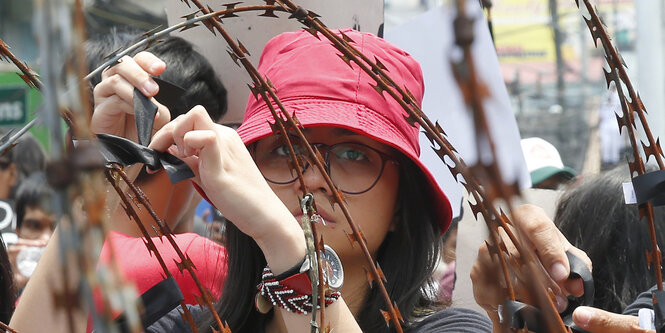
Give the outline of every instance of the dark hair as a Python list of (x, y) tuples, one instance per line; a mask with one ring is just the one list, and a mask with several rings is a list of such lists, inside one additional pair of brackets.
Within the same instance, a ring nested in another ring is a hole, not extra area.
[[(430, 314), (441, 305), (427, 298), (425, 291), (431, 282), (430, 278), (437, 262), (440, 249), (440, 225), (433, 217), (432, 207), (421, 189), (427, 188), (423, 175), (411, 160), (403, 157), (400, 161), (399, 188), (399, 209), (396, 230), (389, 232), (380, 247), (376, 258), (388, 281), (386, 288), (392, 300), (396, 302), (407, 326), (413, 324), (417, 317)], [(228, 274), (218, 309), (221, 318), (229, 324), (233, 332), (254, 332), (259, 330), (258, 325), (263, 322), (254, 307), (254, 295), (266, 262), (262, 252), (253, 239), (239, 231), (233, 224), (229, 223), (227, 227)], [(377, 287), (368, 291), (366, 299), (357, 319), (362, 330), (370, 332), (391, 332), (379, 310), (385, 307), (383, 299)], [(205, 327), (211, 323), (207, 322), (201, 327)]]
[[(196, 105), (204, 106), (213, 120), (218, 121), (227, 111), (227, 91), (210, 64), (204, 57), (193, 48), (192, 44), (179, 37), (170, 36), (148, 49), (148, 50), (160, 58), (167, 64), (166, 69), (159, 77), (164, 80), (186, 89), (185, 93), (182, 97), (185, 108), (177, 110), (170, 110), (172, 119), (187, 112)], [(109, 34), (99, 35), (86, 43), (86, 51), (90, 70), (93, 70), (105, 62), (107, 56), (117, 51), (128, 47), (137, 41), (140, 34), (135, 31), (118, 31), (114, 30)], [(99, 74), (90, 80), (93, 87), (101, 81), (101, 74)]]
[[(585, 181), (580, 185), (565, 192), (559, 202), (556, 212), (555, 222), (561, 231), (573, 245), (585, 251), (593, 263), (593, 276), (595, 289), (594, 306), (616, 313), (621, 313), (624, 307), (632, 302), (638, 294), (655, 284), (653, 271), (648, 269), (645, 253), (650, 247), (648, 230), (645, 220), (640, 220), (637, 205), (625, 205), (622, 187), (622, 183), (630, 180), (628, 169), (624, 165)], [(664, 228), (662, 227), (663, 207), (655, 207), (655, 214), (657, 238), (660, 245), (665, 238)]]
[(35, 173), (21, 182), (17, 191), (15, 204), (17, 229), (20, 229), (28, 207), (39, 207), (50, 212), (50, 200), (54, 194), (53, 189), (49, 186), (43, 173)]
[(4, 240), (0, 240), (0, 321), (6, 324), (8, 324), (14, 311), (17, 296), (14, 289), (13, 274), (5, 245)]
[(36, 172), (43, 172), (46, 167), (46, 155), (40, 143), (35, 138), (33, 135), (27, 132), (17, 141), (17, 145), (12, 149), (14, 152), (13, 157), (19, 171), (19, 180), (25, 179), (27, 177)]

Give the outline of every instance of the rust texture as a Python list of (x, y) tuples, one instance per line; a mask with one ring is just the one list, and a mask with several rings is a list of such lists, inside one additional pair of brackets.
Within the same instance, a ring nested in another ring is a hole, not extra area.
[[(589, 14), (589, 18), (583, 17), (588, 27), (596, 47), (599, 42), (605, 53), (605, 59), (610, 69), (604, 69), (605, 77), (608, 89), (612, 83), (616, 88), (620, 101), (623, 115), (616, 115), (620, 133), (626, 128), (633, 152), (633, 160), (628, 162), (631, 176), (646, 174), (645, 162), (653, 157), (661, 171), (665, 168), (663, 160), (663, 154), (659, 141), (654, 139), (646, 118), (646, 109), (639, 95), (635, 89), (626, 71), (625, 62), (611, 41), (604, 24), (588, 0), (582, 0), (582, 4)], [(648, 262), (653, 265), (658, 290), (663, 291), (662, 264), (661, 252), (657, 243), (652, 203), (648, 202), (638, 206), (640, 219), (645, 219), (649, 230), (651, 249), (647, 251)], [(636, 114), (647, 139), (646, 143), (638, 139), (638, 123), (635, 118)], [(644, 161), (641, 156), (640, 151), (644, 152)], [(576, 4), (580, 8), (580, 1), (576, 0)]]

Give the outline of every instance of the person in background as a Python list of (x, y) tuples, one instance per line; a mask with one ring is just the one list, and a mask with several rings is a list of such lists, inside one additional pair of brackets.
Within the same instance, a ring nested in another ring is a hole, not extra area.
[(620, 156), (626, 142), (625, 136), (620, 133), (616, 115), (622, 115), (621, 105), (616, 86), (612, 84), (607, 93), (602, 99), (601, 103), (598, 110), (599, 123), (598, 134), (600, 138), (601, 150), (601, 168), (604, 170), (611, 168), (621, 161)]
[(44, 173), (36, 173), (22, 181), (18, 188), (15, 201), (17, 222), (16, 233), (19, 241), (8, 246), (8, 252), (14, 274), (15, 287), (19, 291), (23, 289), (34, 271), (43, 251), (55, 228), (55, 217), (51, 208), (54, 192), (47, 182)]
[(14, 152), (14, 161), (18, 167), (19, 175), (19, 182), (37, 172), (44, 172), (46, 168), (47, 160), (46, 154), (43, 147), (31, 133), (27, 132), (21, 136), (21, 138), (17, 141), (17, 145), (13, 148)]
[[(640, 218), (637, 205), (626, 205), (621, 184), (630, 181), (630, 173), (627, 166), (623, 165), (590, 179), (586, 179), (580, 184), (566, 190), (560, 199), (556, 211), (554, 222), (566, 238), (575, 246), (585, 251), (594, 263), (593, 277), (595, 289), (594, 306), (609, 311), (619, 313), (637, 297), (639, 293), (655, 285), (654, 273), (649, 267), (645, 253), (649, 249), (650, 240), (647, 225)], [(656, 234), (659, 245), (665, 240), (665, 228), (661, 222), (665, 216), (662, 207), (654, 207)]]
[[(10, 201), (13, 197), (14, 192), (19, 180), (19, 168), (14, 160), (15, 152), (13, 148), (0, 155), (0, 200), (5, 201)], [(0, 137), (2, 137), (6, 132), (0, 129)]]
[(533, 188), (548, 189), (558, 189), (575, 179), (577, 172), (573, 169), (564, 165), (557, 149), (552, 144), (541, 138), (533, 137), (532, 138), (522, 139), (521, 144), (528, 171), (530, 172)]
[[(196, 274), (215, 299), (220, 296), (226, 271), (226, 252), (223, 247), (193, 232), (194, 209), (201, 199), (189, 179), (172, 185), (165, 171), (149, 174), (143, 167), (133, 182), (145, 193), (158, 216), (169, 225), (179, 246), (193, 261), (198, 270)], [(180, 99), (180, 105), (173, 105), (168, 109), (153, 98), (159, 108), (159, 116), (163, 119), (174, 119), (186, 113), (196, 105), (204, 105), (212, 118), (218, 120), (227, 110), (226, 90), (209, 63), (190, 43), (179, 37), (167, 37), (150, 49), (162, 59), (159, 78), (186, 89)], [(112, 230), (101, 252), (100, 263), (109, 263), (111, 255), (108, 241), (112, 241), (115, 256), (126, 279), (136, 282), (140, 294), (163, 279), (164, 272), (158, 263), (145, 247), (141, 232), (135, 222), (128, 217), (124, 210), (119, 208), (112, 215)], [(95, 108), (91, 125), (92, 132), (120, 135), (137, 142), (136, 127), (133, 117), (133, 89), (125, 90), (130, 84), (114, 72), (114, 66), (91, 80), (94, 87)], [(86, 43), (86, 48), (91, 70), (103, 63), (109, 54), (132, 44), (140, 34), (130, 32), (117, 32), (99, 37)], [(155, 233), (153, 239), (181, 290), (187, 304), (197, 304), (196, 295), (200, 294), (192, 277), (187, 273), (181, 273), (173, 259), (177, 259), (177, 254), (168, 242), (163, 242)], [(138, 209), (139, 219), (150, 232), (154, 221), (146, 209)], [(142, 92), (148, 97), (154, 97), (160, 89), (152, 79)], [(155, 125), (155, 129), (160, 127), (159, 120)], [(125, 57), (122, 61), (129, 61), (131, 57)]]

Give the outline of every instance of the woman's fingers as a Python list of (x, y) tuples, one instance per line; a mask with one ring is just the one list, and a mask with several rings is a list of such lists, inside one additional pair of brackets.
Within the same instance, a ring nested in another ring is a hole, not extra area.
[(194, 130), (209, 130), (213, 129), (215, 125), (210, 118), (204, 108), (200, 106), (197, 106), (185, 114), (178, 117), (169, 123), (163, 126), (163, 128), (156, 133), (149, 146), (151, 148), (160, 151), (164, 151), (174, 143), (178, 148), (180, 155), (186, 155), (184, 149), (184, 137), (187, 132)]
[(102, 73), (103, 81), (117, 74), (133, 86), (138, 88), (145, 95), (149, 97), (156, 95), (159, 90), (159, 86), (151, 77), (151, 75), (158, 75), (162, 73), (166, 66), (164, 62), (155, 56), (148, 52), (141, 52), (133, 58), (126, 56), (122, 58), (119, 64), (110, 68)]
[(640, 328), (638, 318), (634, 316), (616, 314), (591, 307), (578, 307), (573, 313), (573, 320), (578, 327), (593, 333), (633, 333), (656, 332), (653, 330), (648, 330)]

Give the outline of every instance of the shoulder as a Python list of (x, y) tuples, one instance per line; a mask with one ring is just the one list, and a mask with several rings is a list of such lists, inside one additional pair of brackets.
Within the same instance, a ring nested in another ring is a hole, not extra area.
[(492, 326), (490, 320), (485, 316), (473, 310), (461, 308), (446, 308), (435, 313), (425, 318), (414, 326), (407, 332), (412, 333), (419, 333), (430, 332), (434, 333), (441, 332), (458, 332), (463, 333), (492, 332)]
[[(149, 333), (192, 332), (191, 328), (188, 323), (184, 321), (181, 315), (182, 308), (177, 307), (161, 318), (160, 318), (146, 329), (146, 332)], [(205, 317), (208, 310), (203, 308), (200, 306), (186, 305), (192, 315), (194, 322), (198, 323)]]
[(204, 251), (225, 252), (225, 247), (205, 237), (195, 233), (182, 233), (180, 234), (174, 234), (174, 239), (177, 244), (182, 249), (188, 252), (191, 251)]
[(644, 308), (649, 309), (653, 309), (652, 291), (656, 290), (655, 286), (647, 291), (643, 292), (629, 305), (623, 310), (623, 314), (637, 316), (640, 309)]

